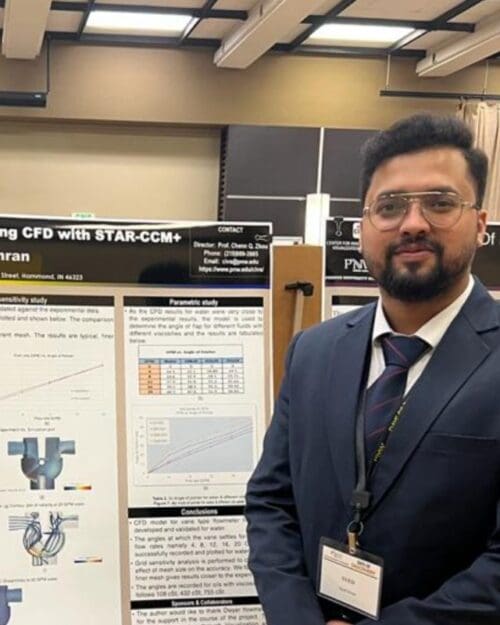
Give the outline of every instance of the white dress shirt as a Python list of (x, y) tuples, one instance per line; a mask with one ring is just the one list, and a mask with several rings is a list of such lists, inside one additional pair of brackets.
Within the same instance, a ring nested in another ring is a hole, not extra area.
[[(475, 282), (471, 275), (466, 289), (454, 301), (428, 321), (411, 336), (417, 336), (427, 342), (432, 347), (409, 369), (405, 391), (405, 395), (409, 391), (421, 375), (429, 361), (435, 349), (450, 325), (457, 315), (472, 291)], [(368, 389), (381, 374), (385, 367), (385, 363), (380, 339), (382, 335), (389, 333), (398, 335), (391, 327), (387, 320), (383, 310), (381, 299), (379, 297), (377, 305), (372, 333), (372, 348), (367, 386)]]

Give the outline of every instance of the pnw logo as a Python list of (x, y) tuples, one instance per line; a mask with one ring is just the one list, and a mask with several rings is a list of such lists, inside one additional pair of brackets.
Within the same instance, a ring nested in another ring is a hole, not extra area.
[(344, 258), (344, 269), (353, 273), (362, 273), (364, 274), (368, 272), (366, 264), (364, 259), (360, 258), (361, 259), (354, 258)]

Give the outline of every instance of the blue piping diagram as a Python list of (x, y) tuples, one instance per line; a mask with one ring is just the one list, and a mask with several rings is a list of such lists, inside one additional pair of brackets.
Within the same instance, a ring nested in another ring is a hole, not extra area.
[(22, 455), (21, 463), (21, 467), (24, 474), (30, 481), (30, 486), (31, 490), (53, 490), (55, 487), (55, 480), (61, 473), (63, 466), (62, 454), (75, 454), (75, 441), (62, 441), (56, 437), (45, 437), (45, 456), (40, 458), (37, 438), (26, 437), (22, 442), (8, 441), (8, 455)]
[(40, 566), (52, 564), (56, 564), (57, 560), (57, 556), (62, 550), (66, 542), (66, 536), (62, 526), (65, 522), (67, 530), (69, 523), (71, 527), (75, 527), (78, 521), (78, 516), (70, 516), (64, 517), (58, 513), (49, 513), (49, 519), (50, 529), (44, 532), (42, 528), (42, 524), (38, 513), (34, 512), (23, 517), (9, 517), (9, 530), (24, 530), (23, 537), (23, 545), (27, 553), (32, 556), (32, 562), (33, 566)]
[(0, 625), (7, 625), (10, 619), (11, 613), (11, 609), (8, 603), (21, 602), (22, 600), (22, 589), (10, 589), (6, 586), (0, 586)]

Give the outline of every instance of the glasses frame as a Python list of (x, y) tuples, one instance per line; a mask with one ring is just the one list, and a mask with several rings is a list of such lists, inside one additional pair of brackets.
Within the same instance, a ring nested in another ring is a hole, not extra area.
[(406, 205), (405, 209), (397, 223), (386, 228), (381, 228), (373, 222), (373, 207), (379, 198), (375, 199), (371, 204), (363, 207), (363, 216), (367, 215), (370, 222), (375, 229), (381, 232), (385, 232), (397, 229), (407, 216), (411, 205), (414, 201), (418, 201), (421, 196), (437, 196), (446, 195), (456, 197), (459, 201), (460, 210), (457, 213), (457, 218), (452, 224), (444, 226), (434, 224), (428, 215), (426, 210), (419, 201), (419, 211), (422, 216), (432, 227), (445, 230), (453, 228), (460, 220), (465, 209), (469, 208), (479, 210), (480, 208), (476, 203), (465, 201), (458, 193), (451, 191), (447, 192), (443, 191), (423, 191), (419, 192), (413, 192), (391, 193), (383, 196), (384, 199), (397, 198), (402, 198), (406, 200)]

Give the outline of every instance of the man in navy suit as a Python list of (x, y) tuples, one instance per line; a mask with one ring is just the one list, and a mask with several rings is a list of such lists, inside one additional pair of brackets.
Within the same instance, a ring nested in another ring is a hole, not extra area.
[[(487, 176), (487, 158), (473, 147), (471, 132), (457, 119), (419, 115), (401, 121), (372, 138), (363, 150), (361, 248), (367, 266), (381, 288), (379, 301), (321, 324), (295, 336), (289, 349), (285, 375), (265, 442), (263, 454), (247, 488), (247, 509), (250, 566), (269, 625), (338, 625), (345, 622), (369, 623), (376, 617), (381, 625), (500, 625), (500, 309), (479, 281), (470, 276), (472, 260), (486, 232), (486, 213), (481, 207)], [(360, 577), (339, 576), (353, 588), (351, 600), (338, 600), (350, 592), (337, 583), (338, 569), (331, 563), (358, 557), (362, 568), (384, 560), (379, 613), (360, 608), (373, 599), (357, 586)], [(419, 350), (410, 358), (403, 344)], [(322, 579), (334, 580), (325, 592)]]

